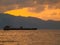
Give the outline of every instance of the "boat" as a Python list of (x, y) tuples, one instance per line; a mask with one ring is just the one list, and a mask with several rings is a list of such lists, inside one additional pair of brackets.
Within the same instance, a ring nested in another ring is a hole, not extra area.
[(37, 28), (23, 28), (22, 26), (19, 28), (11, 28), (10, 26), (6, 26), (2, 29), (5, 30), (37, 30)]

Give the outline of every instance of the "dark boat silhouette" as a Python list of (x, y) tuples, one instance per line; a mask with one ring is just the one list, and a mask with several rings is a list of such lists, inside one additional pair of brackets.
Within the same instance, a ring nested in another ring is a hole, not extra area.
[(23, 28), (22, 26), (19, 28), (11, 28), (10, 26), (6, 26), (5, 25), (4, 30), (37, 30), (37, 28)]

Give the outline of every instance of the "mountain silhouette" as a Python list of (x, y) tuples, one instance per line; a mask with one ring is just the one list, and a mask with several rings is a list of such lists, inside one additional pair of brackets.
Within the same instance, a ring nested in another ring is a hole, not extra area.
[(45, 29), (60, 29), (60, 21), (55, 21), (51, 20), (45, 21), (41, 19), (33, 17), (28, 17), (16, 16), (12, 16), (14, 15), (0, 13), (0, 29), (1, 29), (5, 26), (7, 25), (13, 27), (18, 27), (23, 26), (25, 28), (32, 28)]

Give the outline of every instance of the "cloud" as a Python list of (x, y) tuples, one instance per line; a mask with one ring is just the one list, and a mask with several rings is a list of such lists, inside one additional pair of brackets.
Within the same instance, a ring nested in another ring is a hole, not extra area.
[(45, 8), (45, 6), (43, 5), (39, 5), (41, 6), (38, 6), (30, 8), (29, 9), (30, 12), (34, 12), (38, 13), (43, 11)]
[(50, 0), (48, 4), (48, 8), (51, 9), (52, 8), (56, 9), (60, 9), (60, 5), (59, 7), (60, 3), (60, 0)]
[(29, 11), (36, 12), (40, 12), (44, 10), (45, 9), (45, 5), (48, 5), (48, 9), (54, 8), (55, 9), (60, 9), (60, 5), (59, 7), (60, 3), (60, 0), (0, 0), (0, 12), (3, 12), (7, 10), (11, 10), (21, 8), (26, 8), (30, 7), (31, 8), (35, 8), (31, 10), (30, 8)]

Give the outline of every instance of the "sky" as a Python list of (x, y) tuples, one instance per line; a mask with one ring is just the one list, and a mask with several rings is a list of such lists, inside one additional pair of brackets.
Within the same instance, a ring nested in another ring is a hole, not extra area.
[(60, 21), (60, 0), (0, 0), (0, 13), (6, 13), (11, 14), (15, 16), (19, 16), (30, 17), (28, 16), (40, 18), (44, 20), (53, 20)]

